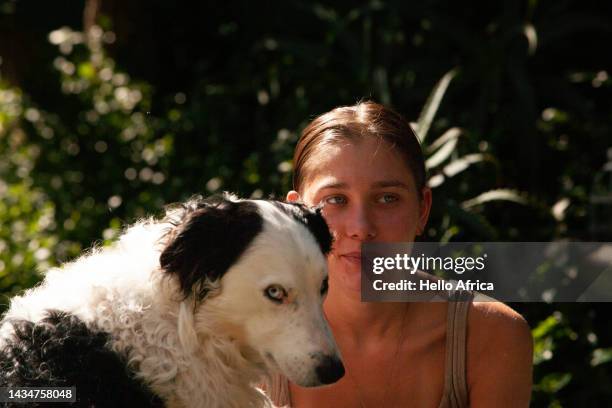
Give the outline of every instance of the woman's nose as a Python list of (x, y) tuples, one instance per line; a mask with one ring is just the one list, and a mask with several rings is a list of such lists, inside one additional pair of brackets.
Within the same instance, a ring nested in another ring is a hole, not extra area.
[(375, 238), (377, 234), (377, 229), (373, 217), (373, 215), (366, 206), (355, 206), (346, 219), (346, 234), (351, 238), (366, 241)]

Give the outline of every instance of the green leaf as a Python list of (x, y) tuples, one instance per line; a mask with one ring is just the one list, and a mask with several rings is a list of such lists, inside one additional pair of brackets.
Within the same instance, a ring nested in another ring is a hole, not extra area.
[(78, 73), (80, 77), (90, 80), (94, 78), (95, 74), (95, 70), (93, 66), (90, 62), (84, 62), (78, 65)]
[(462, 226), (464, 226), (473, 231), (476, 236), (482, 237), (483, 240), (495, 241), (498, 237), (495, 229), (482, 215), (470, 212), (458, 205), (454, 202), (450, 202), (447, 207), (447, 211), (452, 218), (454, 222)]
[(443, 171), (444, 175), (449, 178), (454, 176), (467, 169), (470, 165), (484, 161), (492, 159), (490, 155), (478, 153), (474, 153), (463, 156), (455, 160), (444, 166)]
[(463, 131), (460, 128), (454, 127), (449, 129), (441, 136), (432, 143), (425, 148), (426, 152), (431, 154), (442, 146), (450, 140), (455, 139), (462, 135)]
[(538, 43), (538, 38), (536, 30), (532, 23), (526, 23), (523, 28), (523, 32), (528, 42), (528, 55), (534, 55), (536, 51)]
[(415, 131), (421, 142), (425, 140), (430, 127), (439, 107), (443, 97), (451, 81), (457, 74), (458, 70), (455, 68), (446, 73), (435, 86), (418, 118)]
[(430, 157), (426, 160), (425, 165), (427, 169), (431, 169), (437, 167), (451, 156), (455, 151), (458, 140), (457, 138), (453, 138), (448, 140), (445, 144)]
[(509, 201), (524, 205), (528, 204), (526, 198), (521, 195), (518, 191), (509, 189), (496, 189), (494, 190), (490, 190), (480, 194), (472, 199), (467, 200), (462, 203), (462, 207), (466, 209), (488, 202), (493, 201)]
[(612, 361), (612, 348), (598, 348), (593, 351), (591, 360), (590, 364), (594, 367)]
[(542, 338), (550, 333), (560, 323), (560, 319), (552, 315), (547, 318), (539, 323), (537, 327), (532, 330), (532, 336), (536, 341)]
[(537, 390), (552, 394), (557, 392), (567, 385), (571, 381), (572, 377), (572, 373), (552, 373), (543, 377), (539, 384), (534, 387)]
[(440, 173), (432, 175), (428, 180), (427, 185), (432, 189), (441, 185), (449, 178), (451, 178), (467, 169), (470, 165), (487, 160), (494, 161), (493, 157), (487, 154), (476, 153), (474, 154), (469, 154), (454, 160), (450, 163), (443, 167), (442, 171)]

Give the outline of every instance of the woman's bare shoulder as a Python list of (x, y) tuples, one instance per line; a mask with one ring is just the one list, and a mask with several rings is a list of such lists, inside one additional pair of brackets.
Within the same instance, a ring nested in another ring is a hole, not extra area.
[(468, 323), (476, 328), (480, 326), (484, 328), (500, 325), (504, 327), (518, 329), (516, 330), (528, 329), (527, 323), (521, 315), (513, 309), (502, 302), (490, 301), (485, 301), (481, 302), (475, 301), (470, 304), (469, 317)]
[(532, 338), (529, 326), (524, 318), (517, 312), (510, 307), (500, 302), (472, 302), (468, 314), (468, 336), (474, 353), (480, 353), (497, 349), (510, 347), (517, 350), (530, 348), (532, 343)]
[(531, 340), (531, 332), (526, 320), (517, 312), (509, 306), (499, 302), (471, 302), (468, 314), (468, 330), (472, 335), (477, 333), (483, 336), (483, 340), (490, 340), (495, 339), (502, 340), (499, 338), (508, 335), (519, 341)]
[(468, 383), (473, 406), (482, 406), (495, 402), (494, 407), (505, 397), (514, 402), (516, 407), (528, 404), (531, 387), (531, 374), (533, 342), (530, 329), (524, 318), (510, 307), (500, 302), (473, 302), (470, 307), (468, 318)]

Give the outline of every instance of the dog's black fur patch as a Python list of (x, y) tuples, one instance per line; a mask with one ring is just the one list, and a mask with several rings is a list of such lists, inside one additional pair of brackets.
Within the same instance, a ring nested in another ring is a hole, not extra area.
[(218, 280), (243, 253), (252, 241), (263, 230), (263, 219), (256, 204), (246, 201), (232, 201), (224, 197), (217, 196), (206, 200), (198, 198), (187, 203), (184, 207), (185, 212), (178, 229), (160, 257), (160, 263), (165, 272), (177, 275), (183, 295), (187, 297), (193, 293), (199, 301), (205, 297), (209, 289), (203, 282)]
[(312, 209), (301, 203), (293, 202), (276, 202), (278, 208), (288, 213), (296, 220), (304, 224), (315, 238), (322, 252), (327, 255), (331, 250), (333, 239), (328, 226), (322, 215), (322, 211), (320, 207), (312, 208)]
[[(27, 403), (29, 407), (57, 406), (96, 407), (163, 407), (164, 403), (141, 381), (133, 377), (127, 367), (125, 360), (107, 347), (109, 337), (108, 333), (92, 331), (77, 317), (68, 313), (57, 311), (49, 311), (48, 316), (38, 323), (22, 320), (12, 322), (15, 333), (15, 338), (0, 350), (0, 387), (76, 387), (77, 402), (73, 404), (53, 403)], [(6, 403), (2, 406), (24, 407), (24, 404), (12, 404)]]

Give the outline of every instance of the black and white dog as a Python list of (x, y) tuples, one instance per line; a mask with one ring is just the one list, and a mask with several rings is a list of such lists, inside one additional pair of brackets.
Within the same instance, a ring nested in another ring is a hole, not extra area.
[(270, 401), (254, 385), (265, 374), (280, 372), (300, 386), (314, 386), (336, 382), (344, 373), (338, 350), (322, 312), (322, 302), (327, 290), (327, 270), (325, 256), (331, 249), (332, 237), (320, 212), (301, 205), (264, 200), (242, 200), (227, 194), (211, 199), (196, 198), (167, 210), (164, 220), (144, 220), (128, 228), (113, 246), (94, 250), (69, 264), (49, 271), (39, 286), (12, 300), (10, 308), (0, 323), (0, 387), (21, 387), (76, 386), (77, 407), (126, 407), (155, 406), (180, 407), (267, 407)]

